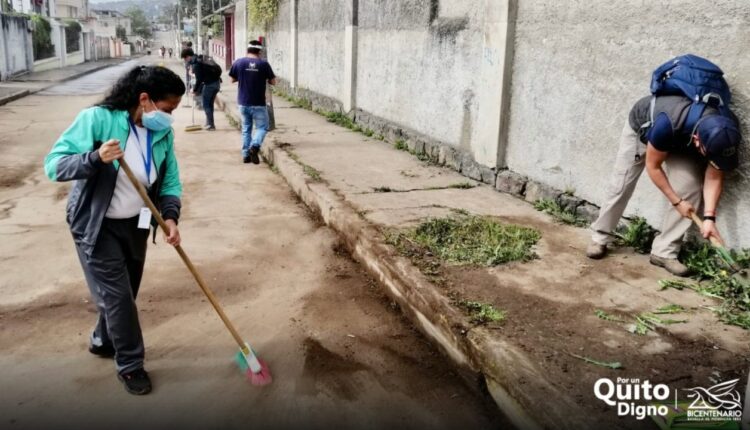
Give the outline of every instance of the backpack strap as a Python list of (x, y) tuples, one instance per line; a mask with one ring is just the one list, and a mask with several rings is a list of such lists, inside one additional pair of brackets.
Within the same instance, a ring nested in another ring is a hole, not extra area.
[(654, 115), (656, 99), (655, 95), (651, 98), (649, 108), (649, 120), (641, 125), (640, 127), (640, 131), (644, 131), (654, 125)]
[(707, 106), (705, 103), (699, 102), (694, 102), (690, 107), (684, 124), (682, 130), (690, 130), (690, 133), (688, 137), (688, 146), (692, 141), (692, 137), (697, 130), (698, 126), (700, 123), (704, 113)]

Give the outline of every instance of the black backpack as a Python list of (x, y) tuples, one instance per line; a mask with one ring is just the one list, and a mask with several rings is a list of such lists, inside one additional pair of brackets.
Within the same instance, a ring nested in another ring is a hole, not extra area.
[(199, 61), (205, 73), (205, 81), (208, 82), (221, 81), (222, 69), (213, 59), (205, 57), (200, 57)]

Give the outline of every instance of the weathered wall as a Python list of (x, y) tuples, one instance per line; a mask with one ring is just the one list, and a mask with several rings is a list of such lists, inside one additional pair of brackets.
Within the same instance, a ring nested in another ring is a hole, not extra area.
[(235, 9), (233, 14), (235, 30), (234, 35), (234, 61), (245, 56), (248, 43), (247, 18), (247, 2), (244, 0), (240, 0), (235, 3)]
[(292, 53), (291, 52), (291, 22), (290, 22), (293, 4), (292, 0), (280, 0), (278, 12), (275, 20), (272, 26), (272, 30), (268, 35), (268, 59), (276, 75), (284, 78), (288, 80), (291, 76)]
[[(464, 150), (485, 166), (495, 167), (498, 155), (502, 77), (507, 21), (507, 0), (456, 1), (420, 0), (287, 0), (281, 2), (276, 21), (271, 27), (269, 57), (278, 75), (296, 86), (333, 99), (347, 110), (354, 108)], [(295, 43), (297, 80), (293, 78), (295, 56), (293, 52)], [(291, 18), (297, 3), (296, 25)]]
[(33, 64), (33, 48), (31, 44), (31, 36), (28, 30), (28, 20), (23, 17), (19, 17), (0, 14), (0, 80), (6, 80), (15, 75), (29, 71)]
[(347, 24), (348, 9), (346, 0), (300, 0), (298, 8), (298, 58), (299, 86), (306, 88), (326, 96), (340, 100), (343, 95), (342, 83), (344, 78), (344, 29)]
[[(498, 29), (491, 26), (503, 2), (478, 1), (370, 0), (360, 2), (359, 9), (358, 56), (356, 101), (359, 108), (382, 118), (398, 123), (472, 153), (479, 163), (494, 167), (497, 156), (497, 139), (487, 139), (486, 131), (496, 127), (499, 119), (499, 84), (502, 58), (498, 58), (498, 41), (490, 36)], [(482, 79), (492, 74), (495, 78), (490, 80)]]
[[(512, 80), (511, 109), (507, 164), (510, 169), (560, 189), (573, 189), (578, 196), (597, 204), (601, 204), (617, 148), (618, 138), (633, 102), (648, 93), (650, 73), (656, 66), (674, 56), (690, 52), (710, 58), (722, 67), (733, 90), (735, 112), (743, 119), (745, 136), (750, 136), (750, 61), (747, 50), (750, 45), (750, 4), (745, 0), (672, 0), (646, 1), (569, 0), (564, 2), (544, 0), (521, 0), (518, 10)], [(750, 247), (750, 228), (746, 216), (750, 211), (749, 151), (745, 150), (739, 171), (731, 177), (720, 207), (719, 224), (730, 244)], [(644, 174), (627, 213), (645, 215), (656, 227), (667, 207), (664, 199)]]

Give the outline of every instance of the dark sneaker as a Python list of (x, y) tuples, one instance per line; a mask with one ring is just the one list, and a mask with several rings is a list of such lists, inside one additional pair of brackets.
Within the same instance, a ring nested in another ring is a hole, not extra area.
[(249, 155), (245, 155), (247, 156), (243, 156), (243, 162), (244, 164), (248, 164), (251, 163), (251, 159)]
[(216, 127), (212, 125), (207, 125), (203, 127), (204, 130), (211, 131), (215, 131), (216, 129)]
[(586, 250), (586, 254), (588, 258), (593, 259), (600, 259), (606, 256), (607, 252), (607, 245), (604, 245), (593, 242), (591, 242), (588, 246)]
[(252, 163), (256, 165), (260, 163), (259, 155), (260, 148), (256, 146), (251, 146), (249, 156)]
[(113, 358), (115, 354), (114, 346), (108, 345), (104, 345), (100, 346), (90, 345), (88, 349), (90, 353), (103, 358)]
[(690, 269), (675, 258), (664, 258), (652, 255), (650, 257), (650, 263), (657, 266), (662, 267), (675, 276), (684, 277), (688, 276), (690, 273)]
[(118, 378), (123, 384), (127, 392), (134, 395), (144, 395), (150, 393), (152, 389), (152, 385), (147, 372), (142, 368), (123, 374), (119, 374)]

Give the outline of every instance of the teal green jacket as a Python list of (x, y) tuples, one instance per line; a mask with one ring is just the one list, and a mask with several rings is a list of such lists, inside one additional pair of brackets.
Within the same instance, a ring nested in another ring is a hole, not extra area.
[[(101, 107), (92, 107), (81, 112), (70, 127), (60, 136), (45, 159), (44, 166), (46, 175), (53, 181), (76, 181), (69, 195), (66, 219), (70, 226), (76, 244), (89, 256), (92, 252), (99, 234), (100, 227), (114, 193), (119, 165), (117, 161), (107, 164), (100, 159), (98, 149), (101, 144), (111, 139), (119, 139), (121, 148), (125, 150), (130, 130), (128, 111), (112, 110)], [(178, 221), (180, 213), (182, 188), (179, 178), (179, 170), (174, 151), (174, 133), (171, 128), (164, 131), (152, 132), (153, 161), (158, 173), (157, 180), (151, 187), (149, 194), (164, 218)]]

